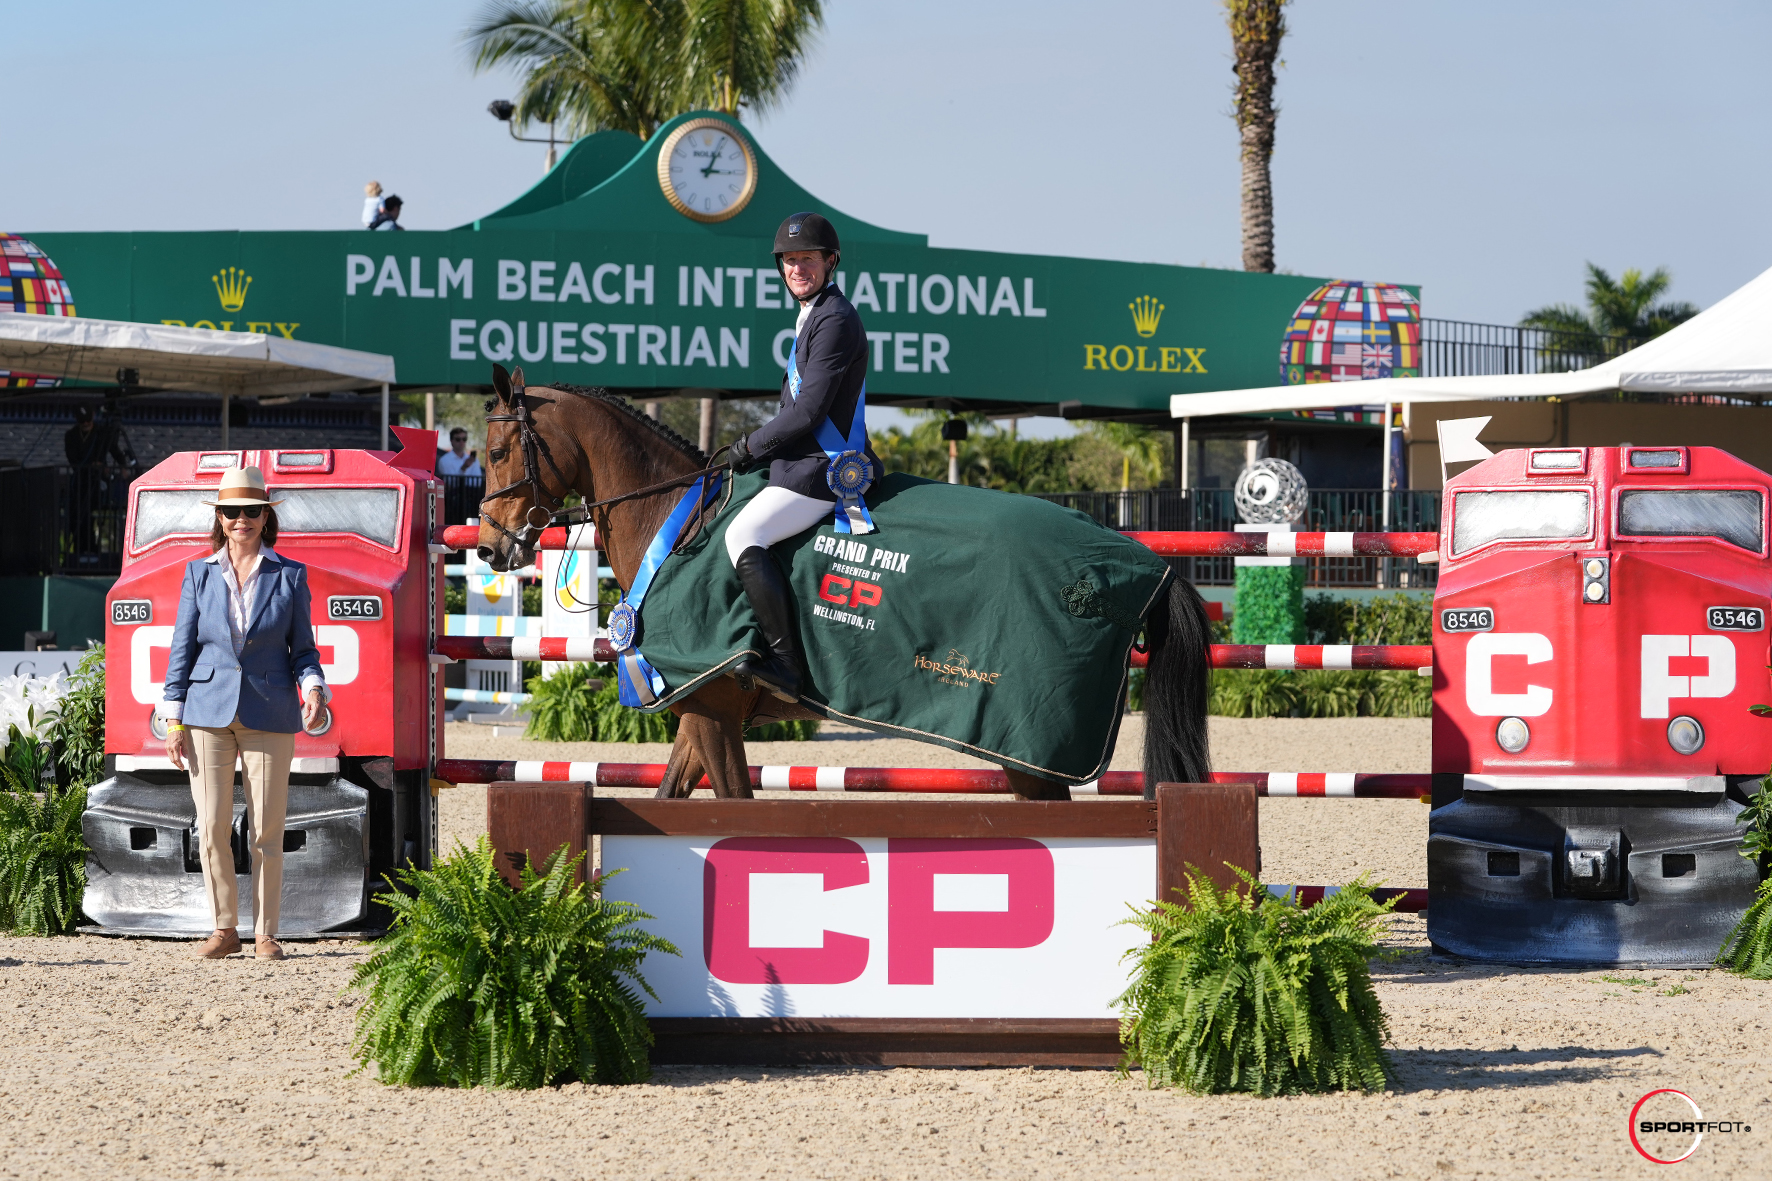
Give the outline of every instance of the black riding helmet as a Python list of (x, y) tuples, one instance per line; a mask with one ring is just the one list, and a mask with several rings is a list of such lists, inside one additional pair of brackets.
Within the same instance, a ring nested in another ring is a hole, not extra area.
[(791, 214), (779, 227), (774, 240), (773, 253), (777, 262), (778, 274), (782, 269), (781, 257), (788, 252), (806, 250), (821, 250), (831, 253), (833, 266), (840, 262), (840, 245), (836, 229), (826, 218), (814, 211)]

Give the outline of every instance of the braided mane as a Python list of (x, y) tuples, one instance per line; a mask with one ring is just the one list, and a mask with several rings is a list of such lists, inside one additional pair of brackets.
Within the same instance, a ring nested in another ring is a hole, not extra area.
[(554, 385), (546, 387), (601, 401), (621, 411), (650, 430), (677, 450), (700, 465), (705, 467), (707, 458), (700, 448), (659, 420), (653, 419), (625, 398), (610, 392), (606, 387), (590, 387), (571, 385)]

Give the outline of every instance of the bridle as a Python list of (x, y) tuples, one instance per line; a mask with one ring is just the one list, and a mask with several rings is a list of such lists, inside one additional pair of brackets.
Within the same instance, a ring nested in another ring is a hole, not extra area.
[[(512, 413), (486, 415), (485, 422), (511, 422), (516, 424), (524, 465), (523, 477), (495, 491), (482, 496), (482, 503), (513, 495), (526, 486), (533, 489), (535, 502), (527, 512), (521, 529), (514, 533), (491, 516), (482, 516), (482, 522), (491, 524), (497, 531), (516, 545), (520, 553), (532, 552), (544, 529), (552, 523), (555, 514), (564, 503), (562, 498), (553, 494), (542, 481), (538, 457), (544, 456), (564, 484), (566, 479), (534, 426), (526, 400), (526, 386), (513, 385), (508, 405)], [(544, 497), (554, 503), (553, 510), (543, 506)], [(534, 519), (539, 512), (544, 520), (538, 525)]]
[[(513, 495), (526, 486), (533, 489), (535, 502), (528, 511), (521, 527), (515, 533), (490, 516), (480, 518), (517, 546), (520, 554), (533, 552), (542, 532), (550, 526), (579, 524), (588, 521), (592, 510), (689, 484), (713, 472), (728, 470), (731, 463), (709, 463), (701, 469), (607, 499), (582, 504), (562, 513), (563, 499), (549, 491), (541, 477), (539, 459), (545, 458), (563, 484), (568, 482), (534, 425), (526, 400), (526, 387), (513, 384), (509, 403), (512, 413), (486, 415), (485, 422), (510, 422), (516, 424), (524, 465), (524, 476), (481, 498), (483, 503)], [(546, 508), (542, 503), (544, 497), (552, 501), (555, 508)], [(714, 459), (730, 448), (721, 446), (714, 454)], [(535, 517), (540, 512), (543, 522), (537, 525)]]

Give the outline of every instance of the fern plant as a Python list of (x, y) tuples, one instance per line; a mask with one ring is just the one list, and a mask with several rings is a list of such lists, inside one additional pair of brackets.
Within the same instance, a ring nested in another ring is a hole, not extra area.
[(72, 933), (81, 920), (80, 903), (86, 882), (85, 867), (87, 852), (80, 821), (86, 805), (85, 785), (59, 790), (50, 772), (51, 750), (33, 734), (25, 733), (15, 724), (10, 727), (4, 755), (0, 757), (0, 849), (0, 930), (27, 935), (50, 936)]
[(516, 891), (497, 873), (490, 841), (483, 835), (472, 849), (461, 846), (429, 871), (410, 869), (398, 873), (405, 889), (380, 896), (395, 914), (391, 929), (354, 974), (349, 988), (367, 996), (357, 1018), (353, 1051), (364, 1068), (373, 1061), (383, 1083), (412, 1086), (532, 1088), (575, 1080), (612, 1084), (637, 1082), (648, 1076), (651, 1036), (639, 990), (656, 997), (639, 973), (648, 952), (680, 954), (674, 946), (635, 925), (651, 917), (630, 904), (603, 900), (598, 880), (586, 885), (572, 881), (580, 860), (557, 850), (539, 873), (525, 865)]
[[(1760, 881), (1754, 900), (1720, 947), (1716, 960), (1719, 966), (1750, 979), (1772, 979), (1772, 877)], [(1740, 817), (1747, 824), (1739, 853), (1759, 864), (1772, 850), (1772, 779), (1770, 775), (1761, 781), (1760, 790), (1752, 796)]]
[(1177, 1086), (1196, 1093), (1249, 1092), (1260, 1096), (1338, 1090), (1380, 1090), (1395, 1073), (1384, 1046), (1389, 1028), (1371, 983), (1368, 962), (1382, 954), (1376, 940), (1393, 903), (1377, 904), (1364, 877), (1308, 909), (1270, 895), (1253, 876), (1238, 870), (1248, 890), (1220, 889), (1190, 865), (1186, 905), (1164, 901), (1126, 921), (1151, 935), (1150, 943), (1127, 952), (1138, 968), (1132, 984), (1116, 1002), (1122, 1010), (1123, 1070), (1141, 1063), (1149, 1087)]

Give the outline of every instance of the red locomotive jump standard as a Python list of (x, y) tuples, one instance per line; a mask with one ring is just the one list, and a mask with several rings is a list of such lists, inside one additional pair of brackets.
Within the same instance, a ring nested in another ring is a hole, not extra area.
[(1429, 936), (1439, 951), (1488, 960), (1707, 966), (1758, 884), (1756, 866), (1737, 855), (1740, 810), (1772, 761), (1772, 723), (1753, 716), (1748, 707), (1768, 699), (1768, 489), (1772, 478), (1714, 447), (1618, 446), (1506, 450), (1447, 482), (1439, 547), (1442, 565), (1434, 605), (1433, 810), (1429, 835)]

